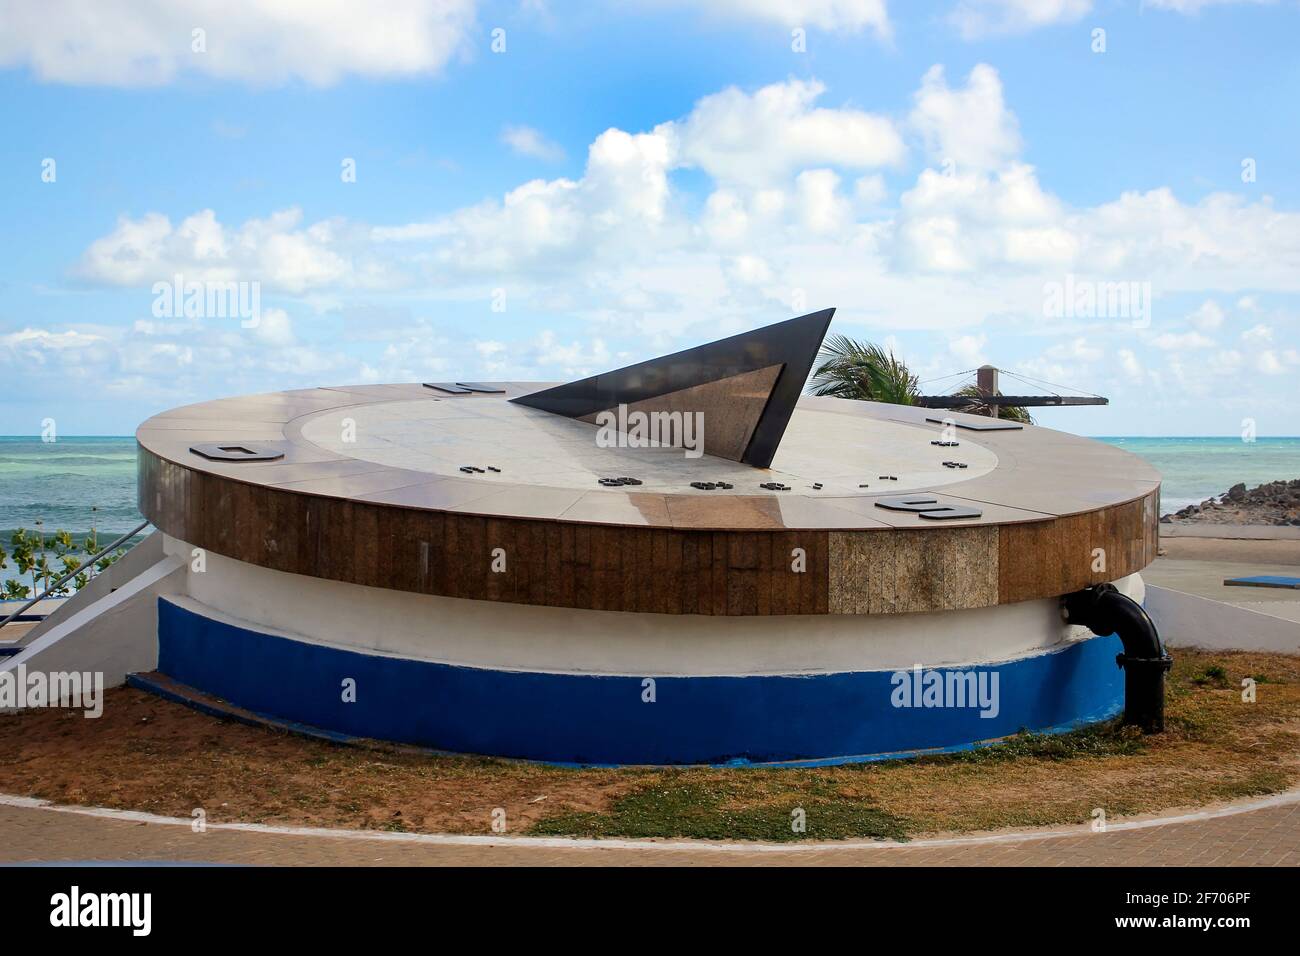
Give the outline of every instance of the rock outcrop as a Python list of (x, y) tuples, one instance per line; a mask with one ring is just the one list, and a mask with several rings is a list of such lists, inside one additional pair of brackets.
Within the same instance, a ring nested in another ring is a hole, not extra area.
[(1274, 481), (1248, 490), (1244, 483), (1237, 483), (1221, 495), (1207, 499), (1198, 505), (1190, 505), (1173, 513), (1163, 515), (1160, 520), (1164, 523), (1178, 523), (1183, 522), (1217, 524), (1286, 525), (1300, 526), (1300, 479)]

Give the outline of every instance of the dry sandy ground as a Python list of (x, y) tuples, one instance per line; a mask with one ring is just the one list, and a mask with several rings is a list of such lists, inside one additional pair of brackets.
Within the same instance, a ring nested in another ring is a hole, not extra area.
[[(187, 817), (202, 807), (210, 820), (431, 832), (490, 833), (494, 809), (504, 809), (510, 832), (715, 838), (788, 839), (791, 807), (805, 807), (821, 838), (900, 836), (1086, 822), (1098, 806), (1115, 815), (1150, 812), (1285, 790), (1300, 779), (1300, 658), (1281, 655), (1181, 653), (1169, 684), (1167, 733), (1135, 741), (1129, 733), (1097, 732), (1078, 741), (1046, 740), (1013, 746), (1009, 752), (814, 769), (581, 769), (344, 747), (217, 719), (133, 689), (111, 690), (101, 719), (84, 719), (79, 712), (44, 710), (0, 718), (0, 792), (46, 798), (61, 804), (97, 805)], [(1241, 702), (1241, 677), (1263, 678), (1254, 705)]]
[[(807, 808), (821, 838), (924, 835), (1086, 822), (1098, 806), (1112, 815), (1153, 812), (1282, 791), (1300, 780), (1300, 657), (1256, 654), (1213, 654), (1183, 650), (1169, 679), (1167, 733), (1137, 742), (1110, 731), (1066, 743), (1021, 743), (1005, 753), (816, 769), (571, 769), (513, 762), (344, 747), (216, 719), (138, 691), (112, 690), (102, 719), (86, 720), (77, 713), (44, 710), (0, 718), (0, 791), (68, 804), (97, 805), (184, 817), (203, 807), (210, 820), (425, 832), (490, 833), (495, 809), (504, 810), (511, 833), (788, 839), (790, 807)], [(1222, 576), (1300, 565), (1300, 540), (1236, 540), (1195, 537), (1164, 537), (1165, 556), (1146, 575), (1157, 583), (1165, 570), (1191, 581), (1186, 569), (1199, 567), (1220, 590)], [(1242, 676), (1263, 677), (1255, 704), (1242, 704), (1239, 687)], [(1229, 589), (1255, 600), (1259, 589)]]
[(1162, 536), (1159, 542), (1165, 557), (1177, 560), (1192, 560), (1196, 561), (1300, 566), (1300, 539), (1270, 540)]

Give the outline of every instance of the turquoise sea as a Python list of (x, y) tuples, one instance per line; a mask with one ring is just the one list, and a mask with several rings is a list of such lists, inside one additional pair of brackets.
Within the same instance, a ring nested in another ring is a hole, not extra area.
[(1244, 442), (1238, 437), (1104, 437), (1096, 439), (1116, 446), (1146, 459), (1162, 473), (1161, 506), (1164, 514), (1227, 491), (1234, 483), (1243, 482), (1250, 487), (1276, 480), (1300, 478), (1300, 437), (1259, 438), (1252, 442)]
[(136, 506), (136, 450), (134, 437), (64, 437), (53, 443), (43, 443), (38, 437), (0, 437), (0, 547), (8, 558), (0, 572), (0, 582), (18, 577), (11, 554), (11, 535), (16, 528), (39, 529), (48, 534), (65, 529), (80, 540), (93, 526), (103, 547), (141, 522)]
[[(135, 443), (132, 437), (73, 437), (46, 444), (33, 437), (0, 437), (0, 544), (7, 552), (13, 528), (35, 529), (38, 519), (47, 533), (63, 528), (80, 537), (94, 525), (103, 544), (141, 521), (136, 508)], [(1168, 512), (1223, 492), (1239, 481), (1251, 486), (1274, 480), (1300, 478), (1300, 438), (1261, 438), (1249, 444), (1237, 438), (1161, 438), (1109, 437), (1099, 439), (1145, 458), (1163, 473), (1162, 510)], [(12, 573), (11, 567), (0, 571), (0, 580)]]

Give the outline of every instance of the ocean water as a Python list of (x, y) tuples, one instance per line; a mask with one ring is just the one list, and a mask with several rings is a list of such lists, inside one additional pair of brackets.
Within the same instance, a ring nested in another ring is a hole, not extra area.
[(1161, 513), (1168, 513), (1223, 493), (1236, 483), (1243, 482), (1250, 487), (1280, 479), (1300, 479), (1300, 437), (1259, 438), (1252, 442), (1243, 442), (1239, 437), (1175, 437), (1155, 438), (1133, 437), (1106, 437), (1097, 439), (1145, 458), (1162, 473)]
[[(34, 531), (38, 519), (47, 533), (62, 529), (79, 538), (94, 526), (103, 545), (142, 521), (136, 507), (136, 450), (134, 437), (70, 437), (46, 444), (35, 437), (0, 437), (0, 546), (8, 552), (11, 533), (20, 526)], [(1300, 438), (1261, 438), (1248, 444), (1237, 438), (1163, 438), (1109, 437), (1098, 439), (1147, 459), (1163, 474), (1162, 511), (1168, 512), (1222, 493), (1238, 481), (1252, 486), (1277, 479), (1300, 478)], [(13, 574), (12, 562), (0, 572), (0, 581)]]
[[(0, 546), (8, 558), (0, 573), (0, 582), (18, 577), (11, 554), (11, 537), (15, 529), (37, 530), (37, 520), (43, 533), (66, 530), (79, 540), (94, 527), (102, 547), (143, 521), (136, 508), (136, 449), (134, 437), (72, 437), (45, 444), (38, 438), (0, 436)], [(21, 580), (30, 586), (30, 577)]]
[(31, 530), (39, 519), (48, 533), (60, 528), (81, 536), (95, 526), (103, 539), (105, 534), (123, 533), (142, 520), (136, 508), (136, 449), (134, 437), (70, 437), (49, 444), (32, 437), (0, 437), (0, 541), (7, 547), (12, 530), (21, 526)]

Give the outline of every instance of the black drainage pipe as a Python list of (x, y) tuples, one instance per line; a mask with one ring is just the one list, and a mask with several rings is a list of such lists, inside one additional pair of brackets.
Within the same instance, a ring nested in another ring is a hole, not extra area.
[(1158, 733), (1164, 730), (1164, 705), (1165, 675), (1173, 665), (1154, 624), (1140, 604), (1122, 593), (1113, 584), (1103, 583), (1066, 595), (1063, 599), (1063, 615), (1068, 624), (1085, 626), (1099, 636), (1118, 634), (1125, 652), (1116, 656), (1116, 663), (1125, 672), (1125, 707), (1123, 723), (1139, 726), (1144, 733)]

